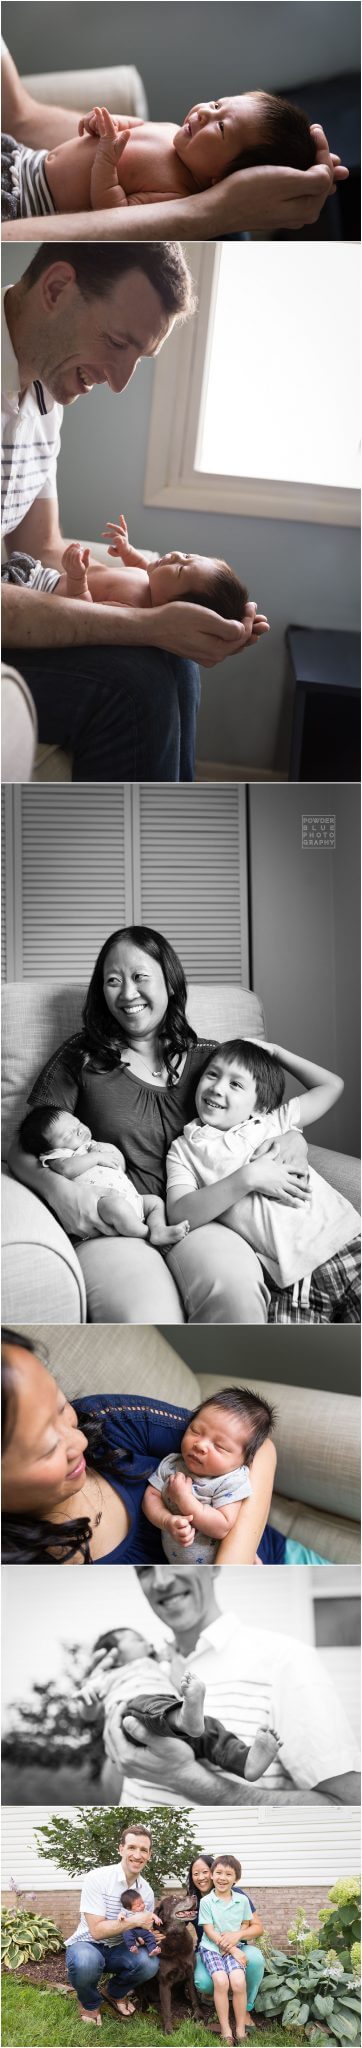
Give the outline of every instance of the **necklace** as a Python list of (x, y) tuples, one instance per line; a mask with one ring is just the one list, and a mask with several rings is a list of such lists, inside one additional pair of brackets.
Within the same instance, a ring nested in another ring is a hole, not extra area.
[[(151, 1074), (151, 1078), (162, 1080), (165, 1073), (165, 1068), (163, 1063), (153, 1067), (144, 1055), (136, 1049), (135, 1050), (137, 1060), (141, 1062), (145, 1067), (147, 1072)], [(122, 1065), (127, 1066), (132, 1072), (131, 1064), (131, 1060), (126, 1058), (122, 1060)], [(128, 1048), (128, 1052), (132, 1049)]]

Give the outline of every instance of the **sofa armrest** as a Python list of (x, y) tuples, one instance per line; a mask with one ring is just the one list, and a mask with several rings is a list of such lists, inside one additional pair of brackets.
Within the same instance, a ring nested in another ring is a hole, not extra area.
[(85, 113), (95, 104), (107, 105), (110, 111), (121, 114), (126, 113), (146, 118), (148, 112), (147, 101), (143, 82), (136, 67), (132, 65), (103, 66), (103, 67), (33, 75), (26, 75), (23, 79), (23, 84), (32, 97), (41, 102), (77, 109)]
[(17, 1180), (5, 1175), (2, 1184), (2, 1293), (3, 1319), (7, 1325), (17, 1327), (19, 1322), (79, 1323), (86, 1321), (86, 1296), (83, 1276), (75, 1250), (57, 1220), (35, 1194)]
[(321, 1147), (308, 1144), (308, 1155), (310, 1164), (319, 1173), (359, 1211), (361, 1194), (360, 1169), (360, 1163), (357, 1157)]

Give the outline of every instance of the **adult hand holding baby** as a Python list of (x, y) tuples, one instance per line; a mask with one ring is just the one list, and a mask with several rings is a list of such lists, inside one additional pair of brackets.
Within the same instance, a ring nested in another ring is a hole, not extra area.
[(193, 659), (205, 667), (212, 667), (229, 656), (243, 652), (257, 638), (269, 630), (268, 622), (264, 616), (257, 614), (256, 604), (249, 605), (243, 622), (229, 620), (201, 606), (176, 601), (161, 607), (153, 607), (148, 616), (147, 630), (149, 643), (163, 648), (169, 652)]

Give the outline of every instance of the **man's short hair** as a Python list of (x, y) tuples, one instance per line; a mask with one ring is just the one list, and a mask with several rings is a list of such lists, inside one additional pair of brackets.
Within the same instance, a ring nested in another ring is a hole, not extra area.
[(147, 1837), (152, 1848), (152, 1833), (149, 1827), (143, 1824), (132, 1824), (130, 1821), (126, 1826), (120, 1836), (120, 1845), (124, 1844), (128, 1836), (132, 1834), (138, 1837)]
[(79, 290), (86, 301), (106, 294), (131, 270), (142, 270), (157, 293), (168, 316), (178, 319), (187, 318), (195, 311), (196, 301), (193, 283), (180, 242), (156, 242), (123, 244), (115, 243), (56, 243), (52, 254), (46, 243), (41, 246), (23, 274), (22, 282), (26, 290), (30, 290), (44, 272), (54, 263), (68, 263), (74, 269)]
[(239, 1880), (241, 1876), (241, 1865), (239, 1861), (232, 1853), (228, 1854), (218, 1855), (213, 1859), (212, 1866), (212, 1870), (213, 1872), (218, 1865), (225, 1867), (231, 1866), (234, 1870), (236, 1879)]

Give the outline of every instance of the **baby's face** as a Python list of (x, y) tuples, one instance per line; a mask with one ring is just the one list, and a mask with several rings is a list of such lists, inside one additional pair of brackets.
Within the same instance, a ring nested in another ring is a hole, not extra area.
[(175, 551), (165, 555), (156, 563), (149, 566), (148, 573), (152, 606), (161, 606), (186, 595), (189, 589), (205, 594), (208, 576), (215, 574), (218, 565), (216, 559)]
[(236, 1060), (230, 1065), (224, 1064), (222, 1055), (215, 1054), (199, 1081), (195, 1099), (197, 1114), (202, 1123), (212, 1125), (215, 1129), (226, 1130), (231, 1129), (243, 1123), (256, 1113), (256, 1083), (251, 1073)]
[(213, 1404), (206, 1403), (197, 1416), (190, 1421), (181, 1442), (181, 1452), (191, 1476), (200, 1477), (217, 1477), (235, 1469), (243, 1462), (243, 1443), (241, 1429), (236, 1417)]
[(150, 1643), (139, 1634), (130, 1629), (122, 1632), (122, 1637), (116, 1655), (115, 1661), (126, 1665), (131, 1664), (139, 1659), (151, 1656)]
[(257, 148), (264, 139), (263, 93), (251, 93), (222, 99), (215, 102), (199, 103), (190, 110), (173, 139), (173, 145), (177, 154), (198, 183), (203, 184), (221, 181), (232, 164), (242, 151)]
[(62, 1147), (75, 1153), (79, 1150), (88, 1149), (91, 1143), (91, 1130), (73, 1116), (62, 1110), (55, 1121), (51, 1140), (47, 1149), (52, 1150)]

